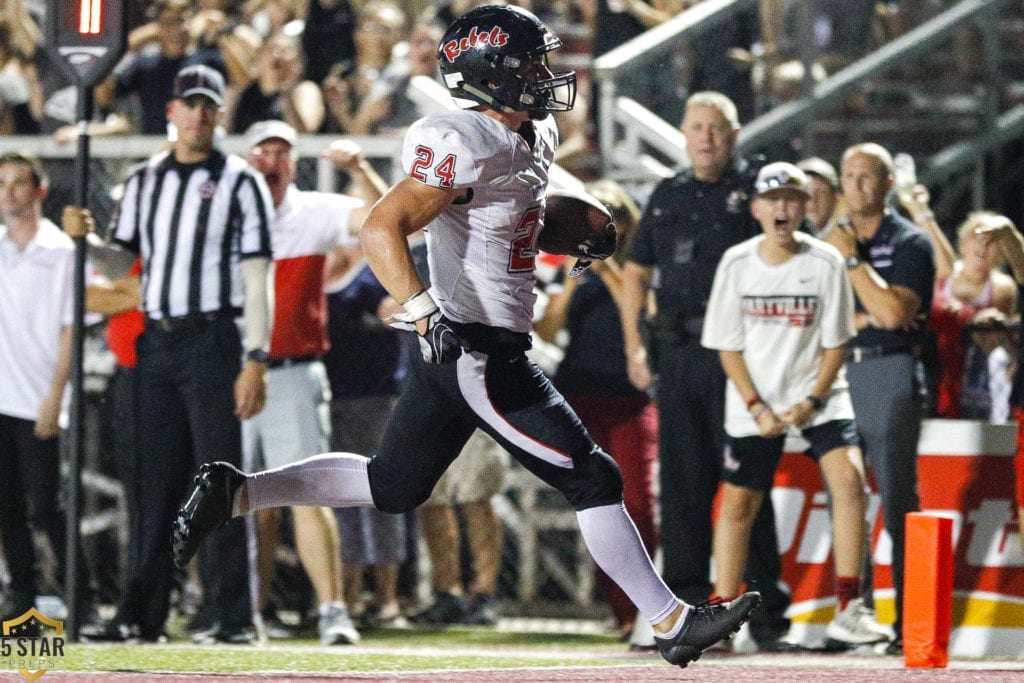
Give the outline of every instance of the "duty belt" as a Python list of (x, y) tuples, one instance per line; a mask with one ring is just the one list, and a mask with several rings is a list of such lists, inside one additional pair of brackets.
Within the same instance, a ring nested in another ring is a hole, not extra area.
[(859, 363), (868, 360), (885, 356), (899, 354), (916, 355), (915, 348), (911, 346), (903, 345), (897, 345), (895, 346), (851, 347), (848, 349), (848, 360), (853, 363)]

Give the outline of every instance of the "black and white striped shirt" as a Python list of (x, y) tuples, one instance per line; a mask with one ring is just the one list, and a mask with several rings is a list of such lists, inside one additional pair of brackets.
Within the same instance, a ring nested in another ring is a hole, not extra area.
[(124, 195), (114, 216), (112, 240), (141, 255), (143, 262), (143, 309), (147, 316), (157, 319), (209, 312), (242, 312), (243, 294), (239, 266), (240, 259), (271, 256), (271, 235), (274, 216), (272, 199), (263, 177), (240, 157), (215, 150), (205, 161), (195, 164), (179, 164), (170, 152), (159, 153), (133, 171), (126, 182)]

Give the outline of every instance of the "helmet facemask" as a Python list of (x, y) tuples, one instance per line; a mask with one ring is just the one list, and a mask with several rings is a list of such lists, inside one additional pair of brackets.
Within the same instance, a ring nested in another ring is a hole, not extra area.
[(516, 111), (528, 111), (533, 119), (542, 119), (550, 112), (568, 111), (573, 108), (577, 89), (576, 76), (572, 71), (553, 74), (548, 66), (547, 55), (543, 55), (525, 60), (509, 56), (503, 57), (501, 67), (512, 74), (516, 92), (510, 100), (502, 103)]

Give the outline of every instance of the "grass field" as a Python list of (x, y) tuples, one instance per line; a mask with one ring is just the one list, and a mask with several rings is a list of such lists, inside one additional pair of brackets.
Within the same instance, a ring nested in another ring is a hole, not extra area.
[[(310, 672), (420, 671), (434, 669), (459, 669), (542, 667), (566, 666), (568, 654), (573, 665), (590, 666), (621, 665), (627, 649), (610, 636), (498, 632), (490, 629), (461, 628), (432, 631), (395, 629), (367, 631), (358, 646), (321, 647), (314, 636), (285, 641), (273, 641), (263, 646), (198, 646), (182, 641), (150, 646), (128, 645), (76, 644), (69, 646), (61, 666), (63, 671), (135, 671), (231, 673), (281, 671)], [(657, 655), (641, 657), (656, 663)]]
[[(365, 631), (358, 646), (321, 647), (312, 628), (300, 631), (297, 638), (254, 646), (193, 645), (187, 638), (175, 635), (169, 643), (152, 645), (68, 644), (61, 659), (46, 663), (45, 681), (142, 681), (146, 683), (166, 683), (204, 679), (235, 683), (254, 681), (295, 681), (305, 683), (347, 680), (464, 682), (585, 681), (592, 683), (611, 681), (639, 682), (678, 680), (720, 683), (733, 681), (750, 683), (840, 681), (858, 683), (881, 681), (1024, 681), (1024, 661), (954, 660), (946, 670), (906, 670), (900, 658), (850, 654), (838, 655), (726, 655), (709, 653), (685, 670), (666, 665), (656, 653), (632, 653), (613, 635), (602, 633), (596, 622), (581, 630), (578, 622), (551, 619), (527, 621), (504, 620), (498, 628), (460, 627), (441, 630), (383, 629)], [(25, 680), (8, 661), (0, 660), (0, 680)], [(556, 632), (560, 623), (578, 632)]]

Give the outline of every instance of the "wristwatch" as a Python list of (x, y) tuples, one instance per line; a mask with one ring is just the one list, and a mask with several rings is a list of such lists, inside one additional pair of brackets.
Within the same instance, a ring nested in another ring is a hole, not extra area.
[(856, 268), (863, 263), (860, 257), (856, 254), (850, 256), (845, 259), (845, 266), (847, 270), (852, 270)]
[(269, 363), (269, 355), (267, 351), (262, 349), (252, 349), (247, 352), (246, 357), (247, 361), (265, 364)]

